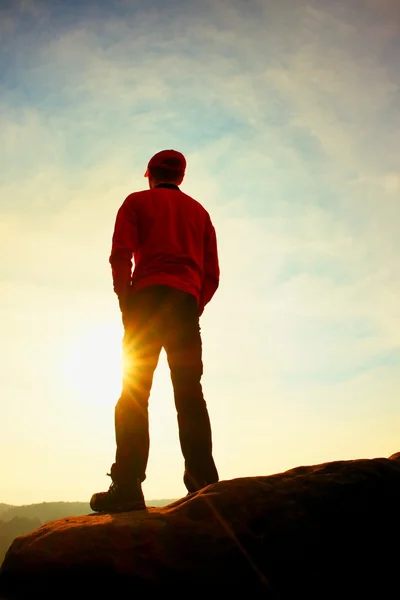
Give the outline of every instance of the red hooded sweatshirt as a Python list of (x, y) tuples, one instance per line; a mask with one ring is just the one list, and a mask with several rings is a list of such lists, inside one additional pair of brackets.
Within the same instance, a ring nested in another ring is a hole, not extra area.
[[(155, 188), (130, 194), (125, 200), (118, 212), (113, 236), (110, 260), (112, 271), (114, 290), (120, 299), (131, 293), (152, 285), (166, 285), (190, 293), (196, 297), (199, 307), (199, 315), (203, 312), (205, 306), (212, 298), (219, 285), (219, 265), (215, 230), (208, 213), (201, 204), (181, 191), (178, 186), (171, 184), (161, 184)], [(134, 269), (132, 274), (132, 258), (134, 258)]]

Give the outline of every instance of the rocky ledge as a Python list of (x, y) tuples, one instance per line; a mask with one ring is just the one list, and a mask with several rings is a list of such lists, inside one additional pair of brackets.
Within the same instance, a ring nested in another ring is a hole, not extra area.
[(17, 538), (10, 547), (3, 563), (0, 578), (0, 592), (4, 597), (23, 596), (60, 597), (60, 591), (74, 590), (70, 600), (107, 590), (107, 586), (129, 585), (131, 598), (138, 592), (172, 591), (193, 597), (204, 591), (213, 597), (229, 591), (246, 592), (246, 598), (287, 599), (307, 598), (324, 599), (398, 598), (400, 594), (398, 543), (400, 534), (400, 452), (388, 458), (365, 459), (333, 462), (312, 466), (303, 466), (275, 475), (243, 478), (219, 482), (190, 497), (161, 508), (149, 508), (145, 511), (113, 515), (105, 514), (65, 518), (44, 525), (32, 533)]

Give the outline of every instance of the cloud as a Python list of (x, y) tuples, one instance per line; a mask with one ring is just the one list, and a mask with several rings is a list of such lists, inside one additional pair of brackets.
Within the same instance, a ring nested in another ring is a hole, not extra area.
[[(237, 289), (237, 280), (245, 283), (240, 296), (251, 297), (256, 305), (266, 295), (288, 306), (288, 298), (295, 299), (294, 315), (320, 312), (327, 320), (351, 313), (348, 301), (367, 318), (377, 319), (376, 305), (388, 306), (382, 283), (398, 288), (392, 271), (384, 277), (399, 248), (394, 224), (398, 211), (396, 173), (386, 164), (391, 146), (377, 157), (373, 151), (372, 137), (378, 124), (386, 127), (380, 114), (389, 108), (396, 87), (361, 35), (369, 27), (368, 16), (360, 26), (346, 14), (311, 4), (293, 11), (284, 6), (281, 11), (261, 5), (242, 22), (240, 8), (217, 2), (212, 23), (200, 12), (194, 20), (184, 13), (180, 22), (170, 19), (160, 31), (160, 11), (138, 11), (135, 20), (125, 22), (116, 15), (104, 22), (89, 15), (34, 50), (36, 67), (25, 75), (42, 92), (49, 78), (52, 85), (42, 104), (31, 110), (5, 107), (4, 120), (10, 173), (1, 197), (14, 199), (5, 203), (5, 212), (22, 204), (27, 212), (18, 217), (26, 222), (2, 240), (9, 248), (11, 236), (23, 239), (10, 270), (19, 278), (92, 285), (101, 272), (95, 259), (108, 238), (115, 209), (129, 190), (131, 164), (144, 163), (143, 148), (134, 143), (140, 138), (148, 150), (159, 139), (177, 127), (182, 140), (182, 122), (187, 126), (189, 165), (193, 164), (193, 181), (206, 177), (208, 184), (198, 186), (200, 196), (212, 190), (213, 207), (220, 207), (221, 252), (226, 256), (227, 289)], [(279, 26), (267, 39), (260, 24), (254, 28), (261, 13), (269, 26), (275, 17)], [(210, 136), (202, 139), (191, 112), (200, 114), (204, 130), (210, 129)], [(291, 30), (294, 18), (301, 21), (294, 34), (285, 38), (282, 33)], [(96, 219), (96, 237), (88, 237), (94, 214)], [(382, 226), (390, 233), (386, 243), (380, 242)], [(17, 171), (31, 175), (18, 180), (11, 175)], [(256, 271), (259, 264), (266, 265), (267, 272)], [(294, 266), (302, 256), (303, 268)], [(380, 211), (383, 199), (388, 212)], [(38, 230), (29, 230), (33, 219)], [(341, 273), (343, 281), (335, 280), (335, 274)], [(50, 246), (52, 261), (46, 260)], [(133, 135), (120, 133), (123, 127)], [(29, 246), (29, 260), (23, 259)], [(277, 310), (268, 300), (269, 310)]]

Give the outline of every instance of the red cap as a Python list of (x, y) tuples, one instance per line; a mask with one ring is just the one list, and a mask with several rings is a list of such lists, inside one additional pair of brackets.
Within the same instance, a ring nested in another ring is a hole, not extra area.
[(150, 159), (146, 172), (144, 176), (148, 177), (149, 173), (149, 169), (156, 167), (162, 168), (177, 172), (184, 174), (186, 167), (186, 160), (183, 154), (174, 150), (170, 149), (168, 150), (164, 150), (157, 153)]

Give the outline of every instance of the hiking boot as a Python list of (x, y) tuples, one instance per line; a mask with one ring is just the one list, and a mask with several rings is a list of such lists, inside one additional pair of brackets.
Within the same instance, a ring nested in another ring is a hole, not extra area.
[(113, 481), (110, 486), (108, 491), (104, 492), (95, 493), (90, 500), (90, 507), (95, 512), (116, 513), (141, 510), (146, 508), (140, 480), (139, 479), (129, 484), (123, 484)]

